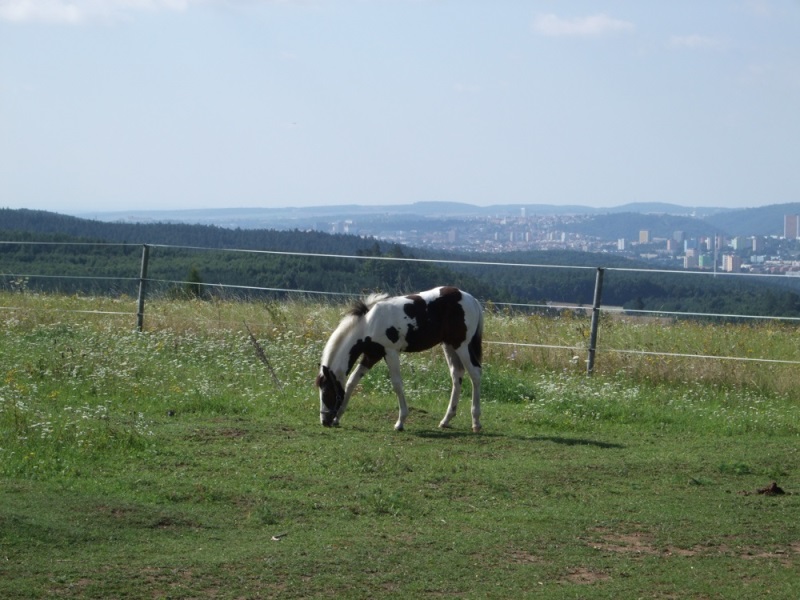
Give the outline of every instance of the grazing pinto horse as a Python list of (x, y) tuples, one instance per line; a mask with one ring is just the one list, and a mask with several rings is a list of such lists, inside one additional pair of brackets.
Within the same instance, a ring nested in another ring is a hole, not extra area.
[[(452, 380), (452, 389), (448, 408), (439, 426), (445, 429), (456, 413), (464, 372), (468, 373), (472, 382), (472, 427), (474, 432), (480, 431), (480, 390), (483, 316), (481, 306), (474, 297), (454, 287), (440, 287), (416, 294), (391, 298), (386, 295), (375, 295), (358, 302), (333, 332), (324, 349), (319, 374), (315, 380), (320, 392), (320, 417), (323, 426), (338, 425), (354, 389), (367, 371), (383, 358), (387, 363), (392, 384), (399, 400), (399, 417), (394, 430), (402, 431), (408, 412), (400, 371), (400, 352), (419, 352), (442, 343)], [(358, 368), (352, 369), (359, 358)]]

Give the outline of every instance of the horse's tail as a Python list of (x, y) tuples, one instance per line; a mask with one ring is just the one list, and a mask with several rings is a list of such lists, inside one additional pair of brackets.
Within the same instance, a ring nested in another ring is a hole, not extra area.
[(480, 367), (482, 363), (482, 348), (483, 326), (484, 318), (482, 308), (476, 300), (478, 305), (477, 320), (477, 326), (476, 331), (469, 343), (468, 347), (470, 358), (473, 364)]

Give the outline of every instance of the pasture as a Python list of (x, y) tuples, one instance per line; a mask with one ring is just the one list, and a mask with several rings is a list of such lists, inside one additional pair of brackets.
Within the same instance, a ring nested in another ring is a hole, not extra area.
[(575, 351), (487, 343), (484, 349), (482, 434), (471, 433), (467, 395), (449, 431), (436, 428), (447, 402), (451, 382), (441, 349), (402, 357), (402, 369), (410, 410), (405, 432), (393, 431), (398, 405), (383, 364), (362, 379), (339, 428), (321, 428), (315, 379), (323, 346), (344, 311), (341, 306), (306, 302), (271, 303), (176, 301), (151, 304), (144, 333), (135, 332), (132, 318), (105, 313), (130, 310), (130, 299), (0, 294), (0, 332), (0, 598), (709, 598), (800, 598), (800, 396), (795, 365), (726, 362), (603, 352), (602, 345), (701, 354), (732, 351), (798, 360), (800, 349), (796, 325), (719, 325), (616, 320), (602, 325), (595, 377), (587, 378), (581, 352), (589, 320), (573, 315), (550, 317), (487, 313), (484, 339), (575, 346)]

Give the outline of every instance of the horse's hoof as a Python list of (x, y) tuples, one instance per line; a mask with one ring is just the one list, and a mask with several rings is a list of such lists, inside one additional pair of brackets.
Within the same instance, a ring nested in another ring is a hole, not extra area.
[(442, 422), (437, 426), (441, 429), (449, 429), (450, 427), (449, 423)]
[(482, 426), (478, 425), (474, 425), (471, 430), (475, 433), (480, 433), (482, 429)]
[(394, 428), (395, 431), (400, 432), (404, 431), (404, 426), (401, 424), (397, 424)]

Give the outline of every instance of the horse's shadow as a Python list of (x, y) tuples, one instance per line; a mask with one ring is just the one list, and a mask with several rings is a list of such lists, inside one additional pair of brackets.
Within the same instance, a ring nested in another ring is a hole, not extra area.
[(603, 449), (622, 449), (626, 447), (621, 444), (581, 438), (572, 438), (560, 436), (524, 436), (514, 435), (510, 436), (506, 434), (483, 432), (478, 434), (465, 430), (441, 429), (434, 430), (425, 430), (409, 432), (416, 437), (428, 439), (445, 439), (468, 438), (481, 437), (479, 438), (513, 439), (521, 441), (538, 442), (550, 442), (567, 446), (591, 446)]
[(519, 439), (534, 441), (538, 442), (543, 441), (547, 441), (562, 445), (573, 446), (591, 446), (603, 449), (622, 449), (626, 447), (621, 444), (581, 438), (567, 438), (560, 436), (532, 436), (530, 437), (520, 437)]

